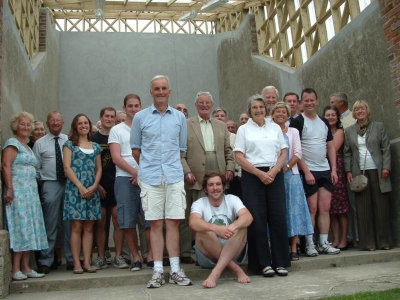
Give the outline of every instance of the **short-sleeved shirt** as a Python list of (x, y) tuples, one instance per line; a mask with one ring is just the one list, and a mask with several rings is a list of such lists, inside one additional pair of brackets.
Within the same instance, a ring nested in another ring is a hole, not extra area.
[(204, 221), (215, 224), (221, 226), (228, 226), (236, 220), (239, 216), (238, 214), (241, 209), (245, 208), (241, 200), (236, 196), (229, 194), (224, 196), (224, 200), (219, 207), (215, 207), (211, 205), (207, 197), (203, 197), (194, 202), (191, 207), (191, 213), (198, 213)]
[[(33, 151), (37, 158), (39, 162), (39, 167), (40, 179), (46, 181), (57, 181), (56, 168), (56, 163), (55, 140), (55, 135), (49, 133), (44, 136), (35, 142), (33, 149)], [(64, 134), (60, 133), (58, 137), (59, 137), (58, 142), (61, 150), (66, 141), (68, 140), (68, 136)], [(61, 153), (63, 155), (62, 150)]]
[(110, 152), (110, 150), (108, 142), (108, 135), (104, 135), (102, 134), (98, 131), (93, 134), (93, 141), (100, 145), (100, 147), (104, 150), (101, 152), (102, 168), (102, 176), (100, 181), (100, 185), (105, 186), (115, 185), (114, 184), (116, 173), (116, 167), (112, 160)]
[(327, 142), (332, 141), (333, 137), (329, 126), (329, 122), (324, 118), (317, 115), (315, 119), (310, 119), (303, 114), (292, 120), (290, 126), (299, 130), (301, 141), (302, 153), (306, 164), (311, 171), (323, 171), (330, 170), (330, 168), (327, 157)]
[(184, 176), (181, 161), (181, 152), (186, 152), (187, 146), (187, 129), (186, 120), (183, 114), (177, 110), (169, 106), (163, 114), (157, 110), (153, 104), (149, 107), (137, 113), (133, 121), (131, 133), (131, 149), (141, 149), (139, 172), (139, 179), (150, 185), (161, 185), (164, 176), (166, 184), (176, 183), (182, 180)]
[[(110, 144), (115, 143), (120, 145), (120, 153), (122, 158), (130, 165), (134, 168), (139, 169), (138, 165), (132, 155), (132, 151), (130, 147), (130, 134), (131, 128), (123, 122), (111, 128), (110, 134), (108, 138), (108, 143)], [(133, 176), (129, 173), (116, 166), (116, 177), (120, 176), (127, 177), (131, 177)]]
[(288, 148), (280, 127), (280, 126), (272, 122), (266, 121), (264, 126), (259, 127), (252, 119), (249, 119), (247, 123), (239, 127), (236, 138), (234, 152), (242, 152), (247, 160), (255, 167), (271, 167), (275, 165), (280, 155), (282, 149)]

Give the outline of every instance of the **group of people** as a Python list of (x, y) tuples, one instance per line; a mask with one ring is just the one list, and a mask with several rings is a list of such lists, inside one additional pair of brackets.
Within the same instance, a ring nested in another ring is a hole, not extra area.
[[(316, 256), (320, 253), (335, 254), (347, 249), (348, 210), (353, 207), (357, 217), (359, 246), (361, 250), (389, 249), (392, 245), (389, 219), (390, 165), (389, 139), (382, 123), (369, 121), (370, 109), (366, 101), (358, 100), (350, 113), (346, 95), (342, 93), (333, 94), (323, 116), (317, 115), (318, 95), (312, 88), (304, 89), (299, 97), (296, 93), (288, 93), (279, 102), (279, 91), (273, 86), (265, 87), (262, 92), (249, 98), (246, 112), (240, 116), (240, 127), (228, 117), (228, 112), (221, 108), (214, 109), (214, 101), (210, 92), (199, 92), (195, 97), (196, 116), (189, 118), (185, 104), (170, 105), (171, 86), (168, 77), (159, 74), (150, 81), (150, 91), (154, 103), (143, 110), (139, 95), (129, 93), (124, 99), (121, 114), (110, 106), (101, 109), (95, 133), (91, 120), (83, 113), (74, 117), (68, 136), (61, 133), (64, 123), (61, 112), (49, 112), (46, 123), (49, 132), (45, 135), (44, 123), (34, 121), (32, 114), (22, 112), (12, 117), (10, 123), (14, 136), (4, 144), (2, 169), (5, 187), (6, 219), (13, 256), (12, 279), (17, 280), (43, 277), (55, 264), (61, 265), (61, 249), (63, 245), (68, 270), (75, 274), (92, 273), (108, 267), (107, 247), (110, 218), (114, 226), (115, 256), (114, 267), (139, 271), (144, 261), (154, 271), (147, 288), (157, 288), (165, 284), (164, 265), (170, 265), (169, 283), (187, 286), (193, 284), (181, 267), (180, 263), (195, 263), (190, 254), (194, 246), (197, 262), (201, 267), (213, 269), (202, 286), (213, 289), (225, 268), (231, 269), (239, 283), (249, 283), (250, 279), (239, 266), (248, 258), (248, 267), (266, 277), (288, 275), (287, 266), (299, 259), (298, 236), (305, 236), (305, 251), (308, 256)], [(348, 191), (348, 184), (362, 172), (370, 179), (366, 190), (354, 194)], [(37, 271), (30, 269), (30, 251), (40, 251)], [(124, 254), (124, 241), (133, 260), (130, 267)], [(141, 242), (142, 252), (138, 248), (137, 224), (143, 231)], [(97, 260), (91, 259), (94, 240), (98, 250)], [(332, 231), (332, 243), (328, 242), (328, 233)], [(351, 204), (351, 199), (355, 199), (355, 208)]]

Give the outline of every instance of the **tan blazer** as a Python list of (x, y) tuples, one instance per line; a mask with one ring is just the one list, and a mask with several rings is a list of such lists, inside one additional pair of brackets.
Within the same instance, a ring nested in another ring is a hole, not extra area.
[[(380, 122), (371, 122), (372, 128), (367, 139), (367, 148), (370, 153), (378, 171), (380, 189), (382, 193), (389, 192), (392, 190), (390, 179), (390, 174), (384, 182), (381, 177), (383, 167), (384, 168), (390, 170), (391, 168), (391, 163), (390, 142), (383, 124)], [(361, 170), (360, 165), (364, 163), (363, 159), (360, 163), (360, 158), (358, 146), (358, 136), (356, 127), (356, 123), (346, 128), (345, 133), (344, 158), (345, 168), (345, 172), (352, 172), (353, 177), (357, 175), (361, 174)]]
[[(188, 185), (185, 181), (185, 189), (189, 190), (193, 189), (198, 190), (202, 190), (202, 181), (205, 174), (205, 165), (206, 155), (204, 141), (200, 126), (199, 118), (196, 114), (196, 116), (188, 119), (187, 122), (188, 138), (187, 147), (187, 151), (183, 156), (181, 160), (183, 168), (184, 174), (191, 172), (196, 176), (196, 182), (192, 185)], [(230, 136), (226, 124), (218, 120), (211, 118), (211, 122), (213, 130), (215, 148), (219, 170), (215, 170), (225, 174), (226, 169), (235, 172), (235, 163), (233, 157), (232, 149), (230, 145)]]

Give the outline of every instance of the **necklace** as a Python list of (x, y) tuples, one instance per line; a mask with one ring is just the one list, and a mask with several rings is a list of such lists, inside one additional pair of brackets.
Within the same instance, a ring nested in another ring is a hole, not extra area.
[(287, 133), (288, 129), (288, 128), (285, 124), (285, 128), (283, 130), (282, 128), (282, 133)]

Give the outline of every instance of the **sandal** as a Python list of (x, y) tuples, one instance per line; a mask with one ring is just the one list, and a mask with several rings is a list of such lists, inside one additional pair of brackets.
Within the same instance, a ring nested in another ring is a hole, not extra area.
[(288, 271), (285, 268), (281, 267), (277, 267), (275, 271), (278, 276), (286, 276), (288, 275)]
[(73, 270), (73, 274), (83, 274), (83, 269), (79, 269), (77, 270)]
[(261, 271), (261, 272), (264, 277), (273, 277), (275, 275), (275, 271), (271, 268), (273, 267), (268, 266)]
[(95, 273), (97, 272), (96, 268), (95, 268), (92, 266), (89, 267), (91, 268), (87, 268), (83, 267), (83, 271), (87, 273)]
[(299, 260), (299, 256), (297, 252), (292, 252), (291, 251), (290, 256), (291, 261), (297, 261)]

